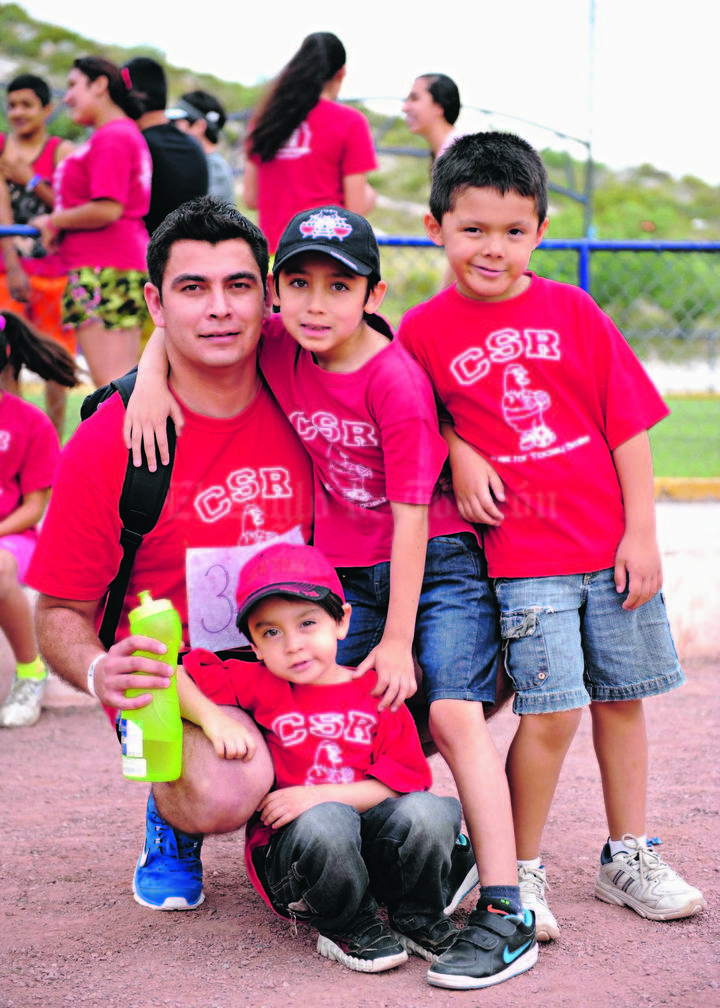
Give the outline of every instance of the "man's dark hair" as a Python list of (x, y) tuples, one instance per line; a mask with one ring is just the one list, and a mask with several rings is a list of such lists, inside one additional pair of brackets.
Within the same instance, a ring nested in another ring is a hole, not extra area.
[(17, 91), (27, 89), (33, 91), (40, 101), (43, 107), (47, 106), (51, 100), (51, 92), (48, 84), (41, 78), (33, 74), (25, 73), (15, 77), (6, 87), (7, 94)]
[(207, 242), (214, 245), (227, 240), (240, 239), (246, 242), (250, 248), (261, 275), (264, 290), (266, 290), (269, 257), (267, 240), (258, 227), (240, 213), (232, 205), (212, 196), (202, 196), (183, 204), (168, 215), (152, 234), (147, 251), (147, 264), (149, 278), (162, 297), (162, 284), (172, 246), (177, 242), (183, 240)]
[(140, 56), (131, 59), (124, 65), (129, 74), (133, 90), (135, 91), (142, 106), (142, 112), (165, 110), (167, 102), (167, 84), (165, 70), (155, 59)]
[(459, 115), (461, 106), (459, 90), (454, 80), (444, 74), (423, 74), (420, 78), (428, 82), (428, 90), (434, 102), (441, 106), (443, 110), (444, 117), (450, 125), (454, 125)]
[(454, 209), (455, 201), (468, 188), (491, 188), (503, 195), (511, 191), (534, 201), (540, 225), (547, 217), (548, 205), (546, 169), (538, 152), (520, 136), (503, 132), (481, 132), (459, 136), (434, 164), (430, 200), (430, 211), (437, 222), (442, 223), (443, 216)]
[[(322, 599), (312, 602), (327, 612), (336, 623), (340, 622), (344, 615), (343, 602), (341, 598), (332, 591)], [(248, 610), (238, 622), (238, 629), (249, 641), (253, 641), (249, 628), (249, 620), (256, 607), (268, 599), (273, 597), (286, 598), (291, 601), (302, 601), (299, 597), (288, 593), (279, 592), (275, 595), (264, 597)]]

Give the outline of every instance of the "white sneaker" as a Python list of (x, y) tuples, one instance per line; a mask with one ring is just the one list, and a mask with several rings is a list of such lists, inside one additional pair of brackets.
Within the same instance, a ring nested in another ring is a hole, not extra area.
[(40, 717), (42, 701), (47, 683), (47, 675), (42, 679), (19, 678), (15, 675), (10, 693), (0, 709), (0, 727), (17, 727), (34, 725)]
[(640, 844), (633, 834), (625, 834), (622, 839), (631, 852), (621, 852), (612, 857), (608, 843), (603, 847), (599, 874), (595, 886), (595, 896), (606, 903), (628, 906), (642, 917), (660, 921), (678, 919), (694, 915), (706, 908), (707, 904), (701, 892), (687, 883), (663, 861), (654, 848)]
[(549, 907), (545, 897), (545, 889), (551, 889), (546, 879), (545, 867), (529, 868), (518, 864), (518, 882), (520, 890), (520, 895), (523, 907), (533, 911), (535, 916), (536, 940), (545, 942), (559, 938), (559, 927), (556, 920)]

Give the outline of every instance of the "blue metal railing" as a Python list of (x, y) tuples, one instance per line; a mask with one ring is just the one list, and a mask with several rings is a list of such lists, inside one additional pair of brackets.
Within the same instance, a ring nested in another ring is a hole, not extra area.
[[(620, 252), (627, 251), (641, 253), (720, 253), (720, 242), (666, 241), (657, 241), (603, 240), (584, 238), (574, 239), (549, 239), (542, 242), (537, 250), (556, 251), (576, 251), (578, 256), (577, 278), (579, 287), (589, 292), (590, 288), (590, 264), (592, 254), (596, 252)], [(378, 236), (378, 244), (390, 247), (433, 247), (433, 243), (425, 237), (411, 236)]]

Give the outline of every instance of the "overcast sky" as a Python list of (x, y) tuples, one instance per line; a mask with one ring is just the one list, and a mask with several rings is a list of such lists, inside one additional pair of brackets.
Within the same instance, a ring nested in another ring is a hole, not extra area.
[(718, 90), (718, 48), (720, 44), (720, 5), (700, 0), (594, 0), (515, 0), (505, 3), (464, 0), (424, 4), (369, 0), (353, 5), (332, 0), (313, 0), (306, 15), (297, 0), (228, 5), (226, 0), (202, 0), (189, 6), (173, 0), (128, 0), (107, 6), (80, 0), (18, 0), (31, 17), (68, 27), (88, 38), (126, 46), (146, 43), (163, 52), (170, 63), (249, 85), (272, 77), (295, 51), (306, 33), (318, 30), (335, 31), (348, 51), (348, 73), (341, 97), (383, 98), (382, 111), (395, 112), (417, 74), (442, 71), (457, 80), (465, 110), (459, 124), (470, 129), (477, 121), (468, 109), (475, 106), (518, 118), (495, 124), (514, 128), (534, 143), (553, 144), (523, 124), (526, 120), (592, 143), (594, 157), (616, 169), (648, 162), (676, 176), (692, 173), (715, 185), (720, 184), (720, 144), (715, 107)]

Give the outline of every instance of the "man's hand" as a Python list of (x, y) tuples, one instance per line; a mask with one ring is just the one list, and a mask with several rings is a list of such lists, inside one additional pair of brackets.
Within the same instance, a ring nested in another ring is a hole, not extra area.
[[(99, 700), (107, 707), (133, 711), (148, 705), (152, 702), (152, 693), (146, 693), (130, 698), (125, 697), (128, 689), (163, 689), (168, 687), (175, 669), (160, 659), (167, 649), (163, 643), (148, 637), (133, 635), (113, 645), (104, 657), (100, 659), (95, 667), (94, 688)], [(135, 651), (143, 651), (158, 654), (158, 659), (132, 656)]]

